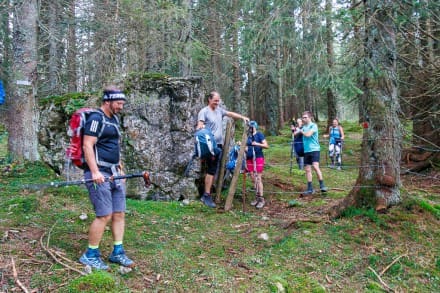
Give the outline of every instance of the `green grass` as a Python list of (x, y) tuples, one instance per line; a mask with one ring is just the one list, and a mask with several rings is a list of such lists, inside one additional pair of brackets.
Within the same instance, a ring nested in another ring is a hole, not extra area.
[[(124, 242), (126, 251), (138, 264), (137, 268), (128, 274), (119, 274), (117, 265), (111, 265), (112, 271), (108, 273), (95, 273), (83, 276), (56, 263), (41, 246), (40, 241), (70, 260), (62, 261), (78, 269), (83, 269), (76, 261), (87, 245), (87, 232), (94, 214), (84, 187), (74, 186), (36, 190), (22, 188), (24, 184), (35, 184), (57, 180), (56, 175), (44, 165), (2, 161), (0, 171), (5, 166), (11, 166), (11, 170), (3, 173), (0, 179), (0, 251), (2, 287), (6, 292), (19, 290), (11, 274), (11, 256), (15, 259), (19, 277), (27, 288), (40, 292), (287, 292), (384, 292), (383, 286), (372, 270), (381, 275), (381, 279), (394, 290), (409, 292), (440, 292), (440, 262), (439, 195), (412, 190), (410, 185), (402, 192), (404, 197), (402, 204), (392, 209), (386, 214), (378, 214), (373, 210), (350, 208), (339, 219), (329, 220), (319, 211), (335, 200), (346, 196), (356, 178), (358, 170), (349, 166), (358, 164), (359, 140), (347, 139), (345, 148), (353, 152), (343, 156), (347, 168), (340, 172), (322, 167), (327, 186), (335, 188), (326, 195), (307, 201), (298, 198), (298, 194), (305, 186), (304, 172), (297, 169), (296, 161), (290, 174), (290, 135), (287, 128), (276, 138), (268, 137), (271, 148), (266, 151), (268, 165), (264, 177), (266, 195), (276, 201), (286, 204), (285, 216), (294, 215), (299, 217), (322, 218), (321, 222), (300, 221), (285, 229), (283, 214), (277, 217), (265, 212), (258, 212), (250, 208), (242, 212), (240, 175), (233, 211), (223, 212), (207, 208), (196, 200), (185, 206), (179, 202), (160, 202), (127, 200), (126, 229)], [(106, 229), (101, 246), (102, 253), (105, 258), (112, 250), (111, 232)], [(248, 180), (247, 187), (249, 201), (252, 185)], [(357, 129), (355, 125), (344, 123), (346, 129)], [(83, 212), (89, 216), (85, 221), (78, 218)], [(268, 234), (268, 241), (258, 237), (263, 233)], [(323, 144), (323, 155), (327, 147)]]

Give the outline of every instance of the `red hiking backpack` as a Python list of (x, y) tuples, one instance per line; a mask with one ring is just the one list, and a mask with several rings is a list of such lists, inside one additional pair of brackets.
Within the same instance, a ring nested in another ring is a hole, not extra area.
[(97, 109), (91, 108), (80, 108), (73, 113), (69, 121), (67, 133), (70, 138), (70, 143), (66, 150), (66, 154), (67, 160), (71, 161), (75, 165), (83, 170), (85, 161), (82, 147), (83, 139), (84, 128), (86, 121), (88, 117), (91, 113), (100, 113), (104, 121), (103, 113)]

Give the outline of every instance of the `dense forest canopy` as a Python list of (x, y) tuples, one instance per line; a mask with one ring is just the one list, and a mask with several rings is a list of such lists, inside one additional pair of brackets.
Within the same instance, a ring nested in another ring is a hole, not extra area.
[[(171, 76), (201, 75), (204, 79), (207, 89), (219, 89), (228, 108), (246, 112), (273, 130), (280, 127), (279, 123), (296, 116), (305, 109), (311, 109), (318, 118), (327, 116), (328, 112), (345, 120), (358, 119), (357, 102), (363, 91), (362, 77), (365, 67), (363, 39), (372, 22), (365, 18), (366, 1), (285, 1), (245, 1), (241, 0), (221, 1), (101, 1), (66, 0), (62, 1), (40, 1), (38, 9), (38, 97), (74, 91), (91, 91), (100, 89), (105, 82), (122, 78), (132, 71), (162, 72)], [(396, 37), (398, 58), (400, 94), (405, 118), (426, 119), (420, 112), (436, 113), (439, 109), (422, 101), (433, 100), (438, 94), (439, 7), (438, 1), (393, 1), (393, 20), (398, 30)], [(0, 53), (2, 67), (1, 78), (7, 81), (11, 63), (13, 17), (24, 1), (10, 1), (1, 2), (1, 19), (2, 23)], [(334, 97), (334, 102), (328, 104), (329, 97)]]

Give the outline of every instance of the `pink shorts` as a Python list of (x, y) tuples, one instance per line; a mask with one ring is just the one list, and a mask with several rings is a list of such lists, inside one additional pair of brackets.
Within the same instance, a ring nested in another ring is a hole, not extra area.
[[(262, 173), (264, 168), (265, 162), (265, 161), (264, 157), (260, 157), (255, 159), (256, 169), (257, 173)], [(246, 162), (247, 172), (254, 172), (254, 160), (252, 159), (247, 159)]]

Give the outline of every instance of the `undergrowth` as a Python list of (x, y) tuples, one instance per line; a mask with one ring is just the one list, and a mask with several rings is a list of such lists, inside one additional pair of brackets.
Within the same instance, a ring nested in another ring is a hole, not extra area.
[[(111, 271), (80, 275), (85, 270), (77, 261), (87, 245), (87, 232), (94, 215), (84, 186), (71, 186), (55, 188), (30, 188), (46, 182), (60, 180), (45, 164), (16, 162), (3, 159), (1, 163), (0, 192), (0, 291), (10, 292), (19, 291), (16, 279), (35, 292), (309, 292), (440, 292), (440, 240), (439, 217), (440, 196), (437, 192), (426, 194), (406, 186), (402, 203), (385, 214), (379, 214), (371, 209), (348, 208), (339, 219), (328, 219), (322, 210), (347, 195), (358, 174), (356, 166), (360, 149), (359, 141), (347, 139), (346, 146), (352, 153), (345, 153), (343, 171), (328, 169), (325, 156), (326, 147), (323, 143), (322, 162), (324, 177), (331, 190), (326, 194), (316, 194), (311, 200), (298, 197), (305, 186), (304, 173), (294, 163), (290, 173), (290, 133), (286, 128), (277, 138), (267, 137), (271, 148), (266, 151), (268, 165), (264, 177), (268, 206), (261, 211), (242, 205), (241, 190), (237, 190), (232, 211), (226, 212), (205, 207), (199, 201), (181, 202), (163, 202), (127, 200), (126, 229), (124, 245), (128, 255), (136, 261), (137, 267), (131, 272), (121, 274), (119, 266), (111, 264)], [(106, 229), (100, 248), (105, 260), (112, 249), (111, 231)], [(252, 184), (247, 182), (247, 201), (252, 195)], [(356, 125), (344, 124), (349, 129), (356, 129)], [(12, 259), (17, 273), (14, 278)], [(227, 191), (221, 195), (224, 202)], [(238, 186), (242, 187), (240, 175)]]

